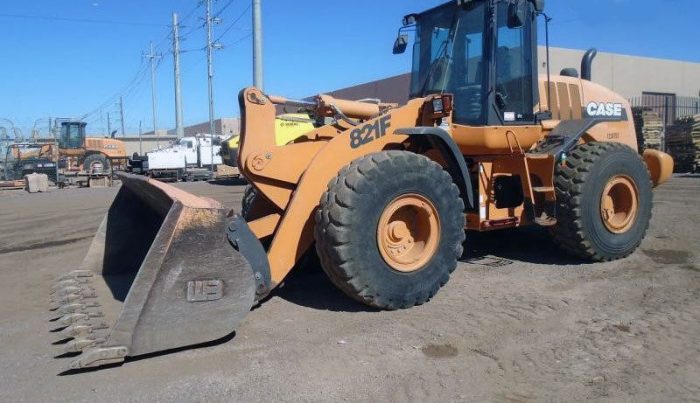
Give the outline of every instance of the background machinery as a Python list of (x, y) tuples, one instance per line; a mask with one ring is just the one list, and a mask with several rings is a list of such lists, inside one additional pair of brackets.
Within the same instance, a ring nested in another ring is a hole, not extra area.
[[(127, 175), (81, 266), (61, 279), (52, 291), (55, 328), (68, 340), (65, 351), (82, 352), (71, 364), (72, 369), (122, 362), (124, 358), (216, 340), (229, 334), (249, 310), (281, 283), (305, 253), (316, 253), (329, 279), (347, 295), (367, 305), (383, 309), (407, 308), (429, 301), (447, 282), (464, 250), (465, 230), (488, 231), (532, 225), (545, 227), (564, 251), (591, 262), (624, 258), (635, 250), (645, 236), (652, 209), (652, 187), (663, 183), (672, 174), (673, 160), (664, 153), (649, 150), (639, 156), (630, 107), (623, 97), (591, 81), (592, 52), (583, 60), (580, 78), (574, 68), (550, 78), (537, 76), (536, 17), (544, 11), (544, 1), (458, 0), (406, 18), (394, 49), (397, 54), (408, 48), (407, 29), (415, 30), (411, 99), (405, 106), (344, 100), (321, 95), (310, 101), (293, 101), (248, 87), (238, 95), (243, 123), (237, 167), (251, 185), (240, 216), (217, 203), (146, 178)], [(277, 106), (301, 107), (322, 122), (290, 144), (278, 145), (275, 132)]]
[[(311, 119), (308, 114), (298, 113), (286, 113), (276, 117), (275, 124), (275, 140), (277, 145), (284, 145), (292, 142), (301, 136), (314, 129), (314, 120)], [(235, 135), (228, 139), (222, 143), (221, 155), (223, 159), (223, 163), (231, 167), (237, 167), (238, 161), (238, 154), (240, 139), (240, 135)]]
[(168, 147), (148, 152), (145, 157), (135, 155), (129, 159), (129, 170), (134, 173), (147, 175), (153, 178), (158, 178), (164, 180), (206, 180), (211, 179), (211, 165), (217, 166), (222, 163), (221, 151), (222, 138), (218, 136), (199, 134), (194, 136), (184, 137)]
[(86, 137), (86, 122), (78, 121), (67, 119), (56, 119), (55, 124), (59, 131), (58, 142), (61, 167), (69, 171), (82, 171), (90, 172), (93, 164), (101, 164), (105, 172), (109, 171), (114, 164), (122, 165), (127, 159), (125, 146), (122, 141), (112, 138)]
[(3, 154), (2, 173), (0, 180), (11, 181), (22, 180), (25, 175), (35, 173), (46, 174), (51, 181), (56, 183), (58, 172), (56, 164), (57, 159), (55, 152), (56, 149), (53, 144), (44, 144), (33, 142), (35, 143), (13, 143), (6, 147), (4, 156)]

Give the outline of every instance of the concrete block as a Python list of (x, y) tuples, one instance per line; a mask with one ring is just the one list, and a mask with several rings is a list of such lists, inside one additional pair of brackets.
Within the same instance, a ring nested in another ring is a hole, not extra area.
[(42, 174), (32, 173), (24, 177), (25, 181), (25, 190), (30, 193), (47, 192), (49, 187), (48, 177), (46, 174)]

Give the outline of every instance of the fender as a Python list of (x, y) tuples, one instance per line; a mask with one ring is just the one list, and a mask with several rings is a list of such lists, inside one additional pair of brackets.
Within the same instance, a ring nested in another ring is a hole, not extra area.
[(432, 147), (438, 150), (448, 164), (448, 171), (452, 177), (455, 184), (459, 187), (461, 195), (468, 209), (474, 208), (474, 194), (471, 180), (466, 162), (457, 145), (447, 131), (438, 127), (414, 127), (412, 128), (403, 128), (395, 131), (396, 134), (407, 135), (412, 138), (424, 137)]
[(549, 154), (554, 155), (556, 160), (559, 160), (563, 154), (568, 153), (578, 144), (580, 139), (588, 130), (601, 123), (616, 122), (626, 120), (626, 112), (622, 118), (613, 118), (609, 117), (597, 118), (587, 118), (561, 121), (544, 139), (543, 143), (539, 145), (536, 153), (541, 154)]

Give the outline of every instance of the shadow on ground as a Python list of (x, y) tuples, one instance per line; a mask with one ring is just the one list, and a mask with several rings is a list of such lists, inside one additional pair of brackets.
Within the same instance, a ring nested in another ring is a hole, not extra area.
[(298, 305), (320, 310), (327, 310), (337, 312), (373, 312), (377, 310), (360, 303), (347, 296), (332, 283), (322, 269), (318, 259), (308, 258), (304, 264), (296, 266), (281, 286), (272, 292), (271, 297), (276, 296)]
[(217, 179), (209, 181), (207, 182), (211, 185), (218, 186), (244, 186), (248, 184), (248, 182), (242, 177), (238, 178), (225, 178)]
[(515, 229), (508, 229), (482, 233), (478, 232), (468, 231), (462, 261), (469, 262), (487, 257), (496, 258), (528, 263), (548, 265), (576, 265), (585, 264), (586, 262), (566, 254), (557, 247), (546, 229), (532, 226)]
[[(136, 362), (162, 356), (173, 354), (190, 350), (199, 349), (216, 346), (230, 342), (237, 336), (235, 331), (219, 339), (212, 341), (198, 344), (190, 346), (186, 346), (169, 350), (151, 353), (133, 357), (127, 357), (123, 363), (118, 363), (100, 366), (95, 368), (69, 369), (58, 374), (57, 376), (64, 376), (77, 375), (92, 372), (107, 370), (129, 364), (131, 362)], [(80, 355), (80, 353), (70, 353), (55, 357), (61, 359), (74, 358)]]
[[(488, 233), (468, 232), (462, 262), (490, 266), (501, 266), (515, 262), (522, 262), (546, 265), (578, 265), (587, 263), (581, 260), (567, 255), (558, 249), (545, 229), (532, 227), (510, 230), (502, 230)], [(371, 312), (375, 310), (360, 303), (347, 296), (332, 283), (320, 266), (318, 259), (306, 257), (290, 274), (281, 287), (273, 291), (270, 297), (276, 296), (298, 305), (315, 309), (345, 312)]]

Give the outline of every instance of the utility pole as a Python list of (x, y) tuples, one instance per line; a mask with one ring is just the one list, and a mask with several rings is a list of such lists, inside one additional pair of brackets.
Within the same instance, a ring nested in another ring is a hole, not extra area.
[(156, 97), (156, 85), (155, 64), (155, 60), (161, 57), (161, 55), (155, 53), (154, 47), (152, 41), (150, 44), (149, 54), (144, 54), (145, 58), (149, 59), (151, 68), (152, 99), (152, 107), (153, 127), (153, 131), (156, 138), (156, 145), (159, 149), (159, 140), (157, 130), (157, 111), (156, 104), (157, 106)]
[(111, 137), (111, 123), (110, 112), (107, 112), (107, 137)]
[(139, 124), (139, 155), (142, 156), (143, 154), (142, 132), (142, 122), (140, 119)]
[(221, 23), (220, 19), (212, 17), (212, 0), (206, 0), (206, 17), (207, 39), (207, 46), (208, 82), (209, 112), (210, 140), (211, 159), (210, 162), (210, 169), (213, 177), (214, 169), (214, 111), (213, 88), (213, 71), (212, 56), (213, 50), (221, 48), (220, 44), (212, 42), (212, 25), (215, 23)]
[(121, 129), (122, 138), (123, 137), (125, 136), (125, 128), (124, 113), (123, 98), (124, 97), (120, 96), (119, 104), (120, 108)]
[(253, 18), (253, 53), (254, 75), (254, 86), (263, 91), (263, 60), (262, 49), (263, 45), (262, 30), (262, 23), (261, 0), (253, 0), (253, 10), (252, 14)]
[(173, 12), (173, 45), (174, 67), (175, 91), (175, 103), (176, 125), (176, 133), (178, 138), (184, 137), (183, 116), (180, 75), (180, 46), (178, 14)]

